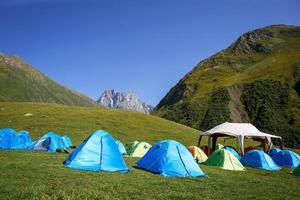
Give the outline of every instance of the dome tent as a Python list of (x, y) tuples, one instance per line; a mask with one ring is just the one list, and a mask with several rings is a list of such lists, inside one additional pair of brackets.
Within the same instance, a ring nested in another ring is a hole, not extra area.
[(127, 147), (126, 150), (128, 155), (132, 154), (134, 151), (136, 147), (136, 145), (140, 142), (138, 141), (132, 141), (134, 142), (130, 142)]
[(207, 156), (199, 147), (195, 146), (190, 146), (188, 149), (191, 153), (193, 157), (196, 161), (196, 162), (201, 163), (205, 162), (206, 161), (208, 157)]
[(233, 147), (231, 146), (225, 146), (224, 149), (230, 151), (239, 161), (241, 158), (241, 157), (237, 150)]
[(221, 168), (227, 170), (240, 171), (244, 171), (245, 169), (245, 168), (240, 162), (230, 151), (223, 149), (217, 149), (219, 150), (215, 150), (208, 158), (204, 164), (208, 165), (209, 166), (213, 166)]
[(16, 134), (17, 134), (16, 131), (10, 128), (4, 128), (6, 129), (1, 129), (0, 132), (0, 149), (10, 149), (12, 145), (12, 143)]
[(288, 150), (284, 150), (280, 151), (274, 155), (271, 156), (275, 163), (281, 166), (284, 166), (292, 168), (296, 168), (300, 163), (300, 156), (296, 153), (292, 151)]
[(243, 165), (259, 169), (271, 171), (279, 171), (280, 169), (280, 167), (274, 162), (270, 156), (262, 151), (258, 150), (252, 150), (244, 154), (240, 161)]
[(120, 140), (115, 140), (116, 143), (120, 152), (122, 155), (126, 155), (127, 153), (125, 148), (123, 144)]
[(207, 176), (200, 168), (193, 158), (190, 152), (186, 148), (186, 147), (179, 143), (173, 140), (164, 140), (159, 142), (158, 142), (152, 146), (148, 152), (137, 162), (137, 166), (142, 169), (144, 169), (153, 173), (159, 174), (164, 176), (177, 177), (190, 177)]
[[(41, 151), (47, 151), (52, 152), (49, 149), (50, 144), (51, 142), (51, 138), (49, 137), (47, 138), (41, 138), (33, 142), (29, 147), (30, 150)], [(55, 149), (54, 153), (56, 151)]]
[(215, 145), (215, 150), (220, 149), (222, 149), (224, 146), (223, 145), (218, 143), (218, 144)]
[(271, 148), (269, 154), (271, 156), (272, 156), (281, 151), (281, 149), (277, 148)]
[(93, 171), (109, 171), (126, 172), (130, 171), (126, 165), (114, 139), (110, 134), (102, 130), (98, 130), (93, 133), (80, 144), (69, 156), (64, 162), (64, 166), (75, 169)]
[(23, 131), (19, 131), (16, 135), (13, 143), (12, 149), (26, 149), (31, 145), (32, 141), (32, 140), (28, 132), (21, 130)]
[(61, 137), (62, 139), (64, 149), (67, 149), (73, 146), (72, 143), (71, 138), (67, 135), (65, 135)]
[(10, 128), (0, 129), (0, 149), (26, 149), (32, 142), (32, 140), (28, 132), (24, 131), (19, 131), (18, 133), (14, 130)]
[(297, 166), (299, 167), (297, 167), (293, 170), (293, 174), (297, 175), (295, 176), (300, 176), (300, 165)]
[(128, 156), (133, 157), (143, 157), (146, 153), (151, 147), (151, 145), (145, 142), (141, 142), (135, 141), (131, 143), (130, 143), (127, 148), (127, 152)]
[(43, 136), (39, 139), (33, 142), (29, 149), (34, 150), (41, 151), (56, 152), (57, 149), (66, 149), (61, 136), (53, 132), (49, 132)]

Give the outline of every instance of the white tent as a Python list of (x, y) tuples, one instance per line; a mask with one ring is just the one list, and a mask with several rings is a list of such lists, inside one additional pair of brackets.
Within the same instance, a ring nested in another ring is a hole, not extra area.
[[(244, 139), (251, 139), (263, 141), (268, 144), (269, 148), (272, 146), (271, 138), (278, 138), (281, 142), (281, 137), (261, 132), (254, 126), (250, 123), (233, 123), (225, 122), (205, 132), (204, 131), (204, 136), (209, 136), (208, 145), (208, 147), (209, 151), (213, 149), (216, 143), (217, 138), (220, 137), (232, 137), (237, 138), (238, 144), (240, 148), (242, 154), (244, 154)], [(199, 142), (199, 146), (201, 141), (201, 137), (200, 135)]]

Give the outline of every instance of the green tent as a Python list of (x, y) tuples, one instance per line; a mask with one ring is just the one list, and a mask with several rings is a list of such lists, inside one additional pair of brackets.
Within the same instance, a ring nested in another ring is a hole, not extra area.
[(140, 142), (136, 141), (132, 141), (134, 142), (129, 143), (126, 149), (127, 153), (127, 155), (131, 155), (134, 151), (136, 147), (136, 145)]
[(293, 174), (297, 175), (295, 176), (300, 176), (300, 165), (297, 166), (299, 167), (297, 167), (293, 170)]
[(146, 153), (151, 147), (151, 145), (145, 142), (141, 142), (136, 141), (132, 142), (128, 145), (128, 146), (126, 150), (127, 150), (127, 152), (128, 156), (133, 157), (143, 157)]
[(245, 168), (240, 162), (230, 151), (223, 149), (217, 149), (211, 154), (205, 162), (206, 165), (213, 166), (228, 170), (239, 171), (244, 171), (245, 169)]
[(221, 144), (216, 144), (215, 146), (215, 150), (222, 149), (225, 147)]

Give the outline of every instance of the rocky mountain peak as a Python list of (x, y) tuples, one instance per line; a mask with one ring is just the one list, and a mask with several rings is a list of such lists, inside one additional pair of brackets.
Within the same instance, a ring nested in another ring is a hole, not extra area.
[(141, 101), (137, 95), (133, 92), (121, 92), (113, 89), (111, 90), (105, 90), (97, 101), (97, 103), (109, 108), (119, 109), (130, 110), (144, 113), (149, 114), (153, 109), (153, 107)]

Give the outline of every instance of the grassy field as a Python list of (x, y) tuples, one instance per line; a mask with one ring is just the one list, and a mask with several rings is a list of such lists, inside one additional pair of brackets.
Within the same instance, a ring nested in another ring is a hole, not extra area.
[[(199, 136), (201, 132), (183, 125), (178, 124), (155, 116), (147, 115), (141, 113), (107, 109), (101, 107), (97, 108), (76, 107), (53, 104), (21, 103), (8, 103), (0, 102), (0, 128), (10, 127), (19, 130), (25, 130), (29, 131), (32, 138), (37, 139), (49, 131), (53, 131), (62, 134), (66, 134), (70, 135), (74, 144), (77, 145), (81, 143), (89, 134), (96, 130), (103, 129), (111, 133), (116, 138), (126, 143), (136, 140), (142, 140), (151, 143), (164, 139), (175, 139), (187, 145), (196, 144)], [(26, 117), (23, 115), (30, 112), (34, 116)]]
[(206, 178), (167, 178), (134, 168), (136, 159), (130, 158), (125, 158), (126, 163), (130, 167), (131, 171), (127, 174), (121, 173), (99, 173), (73, 170), (64, 167), (62, 163), (66, 158), (67, 154), (36, 152), (22, 151), (0, 151), (0, 199), (34, 199), (38, 200), (49, 199), (280, 199), (295, 200), (300, 198), (300, 178), (290, 174), (290, 169), (285, 168), (278, 172), (270, 172), (248, 168), (243, 172), (234, 172), (201, 165), (201, 169), (210, 175)]
[[(0, 150), (0, 199), (35, 199), (39, 200), (48, 199), (179, 199), (285, 199), (290, 200), (299, 199), (300, 187), (300, 178), (290, 174), (291, 169), (284, 168), (279, 172), (270, 172), (248, 168), (243, 172), (234, 172), (201, 165), (202, 170), (208, 174), (208, 178), (168, 178), (135, 168), (136, 158), (124, 158), (131, 171), (128, 173), (100, 173), (74, 170), (64, 167), (62, 163), (69, 154), (61, 153), (36, 152), (21, 150)], [(104, 129), (111, 132), (113, 136), (127, 143), (133, 140), (142, 140), (152, 143), (164, 139), (174, 139), (186, 145), (196, 144), (200, 131), (153, 116), (133, 112), (102, 109), (104, 108), (88, 108), (74, 107), (51, 104), (17, 103), (0, 103), (0, 128), (11, 127), (18, 130), (23, 129), (30, 131), (31, 136), (35, 139), (41, 136), (48, 131), (55, 131), (61, 134), (68, 133), (76, 146), (93, 131), (99, 129)], [(32, 117), (23, 117), (27, 113), (33, 113)]]

